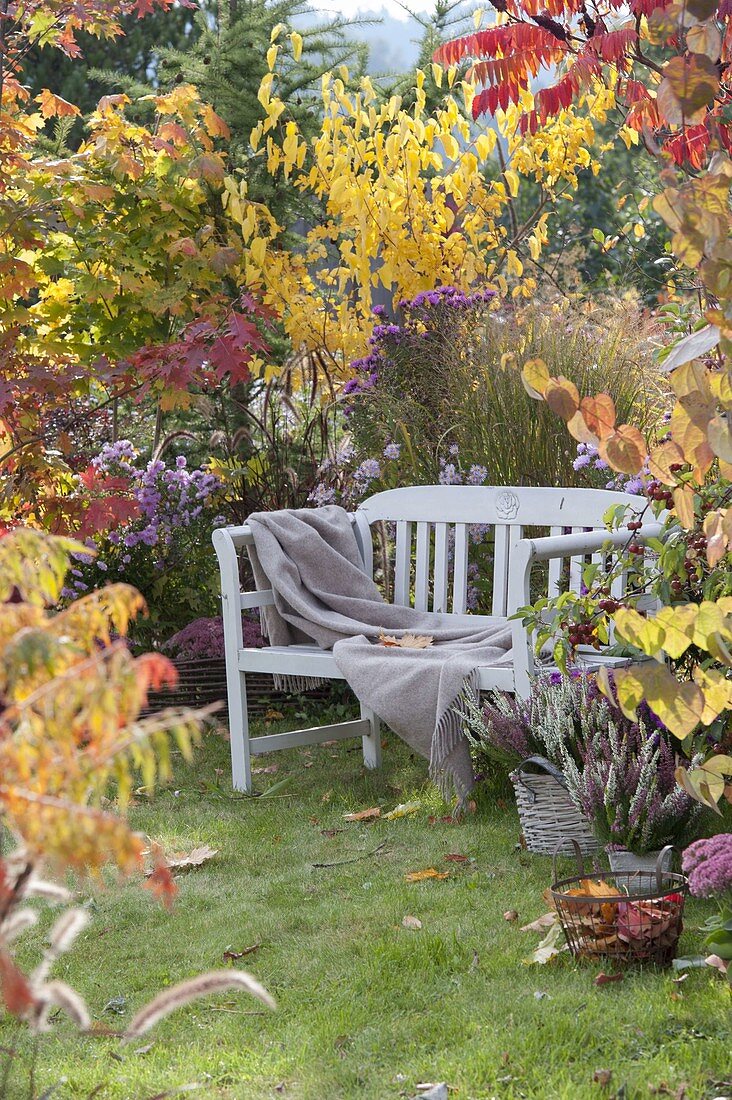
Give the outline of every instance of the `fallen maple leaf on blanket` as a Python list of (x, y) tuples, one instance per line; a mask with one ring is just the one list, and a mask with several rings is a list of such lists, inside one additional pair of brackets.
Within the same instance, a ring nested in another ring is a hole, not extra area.
[(386, 647), (395, 647), (417, 649), (424, 649), (432, 646), (433, 642), (433, 637), (424, 635), (415, 635), (411, 633), (406, 633), (399, 638), (382, 633), (379, 634), (378, 643)]

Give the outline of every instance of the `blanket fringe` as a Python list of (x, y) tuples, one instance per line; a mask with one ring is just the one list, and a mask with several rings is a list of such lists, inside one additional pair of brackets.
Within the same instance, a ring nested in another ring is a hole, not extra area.
[(438, 787), (446, 802), (455, 794), (458, 800), (455, 813), (459, 813), (463, 809), (471, 788), (464, 788), (455, 774), (445, 769), (445, 762), (451, 753), (464, 738), (463, 725), (463, 717), (460, 704), (468, 693), (477, 694), (479, 689), (479, 676), (477, 668), (464, 681), (462, 690), (454, 702), (443, 714), (438, 722), (432, 742), (429, 768), (431, 777)]
[(316, 689), (331, 682), (326, 678), (320, 677), (302, 676), (273, 673), (274, 685), (275, 691), (293, 694), (299, 694)]

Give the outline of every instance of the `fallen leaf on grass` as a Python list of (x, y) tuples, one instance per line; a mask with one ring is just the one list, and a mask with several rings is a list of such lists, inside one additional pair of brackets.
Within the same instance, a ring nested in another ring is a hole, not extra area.
[(555, 912), (549, 912), (542, 915), (534, 921), (525, 925), (520, 928), (520, 932), (544, 932), (549, 928), (553, 927), (557, 919)]
[(416, 801), (409, 802), (397, 805), (394, 809), (384, 814), (383, 817), (386, 820), (395, 820), (409, 815), (418, 811), (421, 807), (421, 802)]
[(381, 817), (381, 811), (379, 807), (373, 807), (358, 812), (350, 813), (343, 815), (345, 821), (368, 821)]
[(422, 635), (417, 635), (410, 633), (406, 633), (399, 638), (389, 635), (387, 635), (382, 632), (379, 636), (378, 641), (382, 646), (412, 649), (424, 649), (432, 646), (433, 642), (432, 636)]
[(461, 823), (461, 819), (455, 818), (451, 815), (445, 815), (438, 817), (434, 815), (430, 815), (428, 818), (428, 824), (433, 826), (439, 823), (440, 824), (456, 825)]
[(729, 964), (719, 956), (716, 954), (710, 954), (709, 956), (705, 957), (704, 962), (707, 966), (715, 968), (722, 974), (726, 974)]
[[(200, 866), (204, 863), (212, 859), (218, 854), (218, 850), (214, 849), (207, 845), (203, 845), (194, 849), (190, 852), (176, 856), (166, 857), (165, 863), (170, 871), (180, 871)], [(155, 872), (155, 868), (150, 868), (145, 871), (145, 877), (151, 877)]]
[(510, 922), (515, 922), (518, 918), (518, 913), (515, 909), (504, 911), (503, 917), (505, 921)]
[(596, 976), (594, 980), (594, 984), (599, 987), (607, 984), (620, 982), (624, 980), (624, 976), (623, 973), (608, 974), (602, 972)]
[(226, 949), (223, 953), (223, 957), (224, 961), (233, 961), (244, 957), (256, 951), (262, 946), (259, 942), (245, 948), (241, 951), (234, 951), (230, 949)]
[(608, 1069), (602, 1069), (594, 1071), (593, 1075), (593, 1081), (601, 1086), (601, 1088), (605, 1088), (609, 1086), (612, 1078), (612, 1071)]
[(659, 1095), (668, 1096), (673, 1098), (673, 1100), (687, 1100), (688, 1094), (687, 1090), (688, 1086), (684, 1083), (680, 1084), (677, 1089), (670, 1086), (664, 1080), (656, 1086), (649, 1085), (649, 1093), (654, 1096)]
[(454, 853), (450, 853), (445, 855), (444, 860), (457, 863), (461, 863), (469, 861), (469, 857), (466, 855)]
[(449, 872), (439, 872), (434, 868), (429, 868), (424, 870), (411, 872), (406, 873), (405, 878), (407, 882), (418, 882), (430, 879), (445, 879), (449, 876)]
[(405, 929), (414, 930), (420, 930), (422, 927), (422, 922), (417, 918), (411, 915), (405, 915), (402, 920), (402, 925)]
[(251, 769), (251, 775), (266, 774), (276, 774), (278, 770), (279, 766), (278, 764), (273, 764), (263, 767), (257, 767)]
[(543, 940), (538, 944), (531, 956), (524, 960), (528, 964), (536, 964), (543, 965), (547, 963), (561, 952), (567, 949), (566, 943), (561, 943), (562, 935), (562, 927), (558, 920), (549, 929)]
[(330, 828), (332, 829), (321, 829), (321, 835), (325, 837), (330, 839), (344, 831), (340, 829)]
[(446, 1083), (441, 1082), (439, 1083), (422, 1083), (415, 1086), (418, 1091), (418, 1096), (415, 1100), (448, 1100), (448, 1087)]

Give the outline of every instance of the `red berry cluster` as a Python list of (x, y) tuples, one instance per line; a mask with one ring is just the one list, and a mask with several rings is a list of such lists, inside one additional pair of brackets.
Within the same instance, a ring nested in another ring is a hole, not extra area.
[(595, 633), (595, 626), (591, 623), (581, 623), (571, 625), (568, 631), (568, 639), (572, 647), (575, 648), (580, 645), (587, 645), (599, 650), (599, 642)]
[(611, 614), (618, 610), (622, 606), (620, 602), (611, 598), (605, 598), (598, 601), (598, 608), (610, 614)]
[(646, 493), (649, 498), (670, 507), (673, 503), (673, 494), (671, 490), (657, 481), (650, 481), (646, 488)]

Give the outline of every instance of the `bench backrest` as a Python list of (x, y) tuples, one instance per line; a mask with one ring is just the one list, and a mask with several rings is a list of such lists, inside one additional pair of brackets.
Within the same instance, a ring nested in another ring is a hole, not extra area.
[[(638, 510), (638, 498), (619, 492), (579, 488), (466, 486), (438, 485), (399, 488), (382, 492), (365, 500), (352, 516), (366, 571), (373, 576), (373, 525), (382, 522), (396, 524), (393, 603), (409, 606), (411, 602), (417, 609), (463, 614), (466, 610), (471, 529), (494, 530), (492, 614), (502, 616), (517, 610), (509, 605), (509, 572), (512, 550), (529, 527), (533, 536), (604, 529), (606, 511), (615, 504)], [(549, 564), (548, 594), (556, 595), (562, 586), (579, 592), (584, 558), (570, 559), (567, 571), (561, 559), (554, 559)]]

